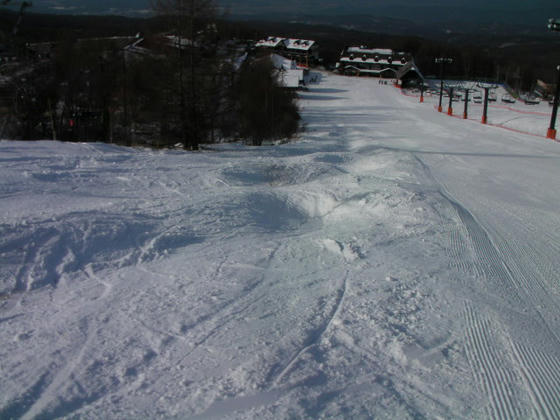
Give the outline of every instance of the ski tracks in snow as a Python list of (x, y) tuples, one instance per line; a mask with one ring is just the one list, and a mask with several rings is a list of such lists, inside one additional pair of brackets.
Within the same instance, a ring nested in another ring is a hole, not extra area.
[(503, 348), (503, 344), (498, 342), (500, 332), (492, 327), (491, 322), (478, 316), (471, 306), (467, 304), (465, 312), (466, 326), (465, 351), (474, 375), (478, 381), (483, 394), (487, 396), (489, 403), (486, 413), (489, 418), (502, 420), (522, 418), (527, 414), (520, 405), (520, 398), (516, 389), (516, 385), (519, 381), (519, 377), (516, 377), (515, 371)]
[(313, 347), (320, 344), (322, 339), (332, 325), (337, 322), (339, 313), (341, 312), (348, 287), (348, 282), (349, 272), (347, 271), (337, 292), (334, 305), (330, 314), (324, 319), (324, 323), (312, 331), (304, 342), (303, 347), (294, 354), (294, 355), (275, 377), (272, 381), (272, 388), (278, 387), (284, 378), (294, 367), (298, 360), (302, 355)]
[[(546, 286), (538, 276), (538, 270), (531, 271), (526, 246), (520, 246), (517, 242), (495, 241), (469, 211), (451, 197), (442, 186), (441, 195), (449, 203), (456, 213), (457, 225), (450, 230), (448, 251), (451, 261), (449, 265), (460, 273), (461, 286), (475, 293), (474, 300), (466, 300), (464, 313), (465, 335), (464, 342), (465, 352), (473, 374), (489, 403), (485, 410), (488, 418), (505, 420), (522, 418), (557, 419), (560, 414), (560, 364), (557, 351), (560, 347), (557, 335), (547, 318), (554, 320), (558, 313), (556, 304), (546, 296)], [(522, 340), (532, 345), (519, 343), (519, 329), (528, 328), (529, 338)], [(549, 352), (538, 351), (533, 347), (532, 342), (542, 340)], [(526, 325), (512, 324), (507, 312), (516, 314), (516, 319), (525, 319)], [(495, 313), (496, 306), (502, 308), (501, 314)], [(551, 313), (542, 313), (549, 308)]]
[[(41, 416), (50, 417), (48, 416), (59, 417), (71, 413), (75, 408), (63, 400), (59, 400), (54, 406), (49, 407), (53, 401), (59, 399), (60, 392), (65, 388), (70, 388), (75, 381), (74, 372), (82, 366), (86, 352), (90, 349), (90, 344), (92, 340), (92, 333), (90, 329), (88, 320), (84, 318), (80, 324), (80, 329), (86, 338), (80, 346), (78, 351), (70, 360), (66, 359), (63, 367), (56, 372), (47, 386), (36, 395), (37, 399), (29, 408), (27, 412), (22, 416), (22, 420), (30, 420)], [(79, 405), (85, 404), (87, 400), (83, 400)]]
[(513, 353), (528, 387), (530, 391), (531, 398), (533, 403), (535, 417), (546, 419), (557, 419), (560, 414), (560, 359), (553, 355), (545, 353), (530, 347), (512, 343)]

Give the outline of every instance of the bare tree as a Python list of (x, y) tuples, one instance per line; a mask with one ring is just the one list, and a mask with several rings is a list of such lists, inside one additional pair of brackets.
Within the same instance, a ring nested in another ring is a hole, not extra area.
[(297, 132), (300, 117), (298, 111), (295, 94), (282, 87), (278, 82), (277, 71), (270, 60), (266, 57), (245, 63), (241, 69), (237, 85), (239, 134), (250, 141), (252, 145), (258, 146), (268, 139), (282, 139), (289, 138)]
[[(12, 35), (17, 35), (19, 28), (23, 18), (24, 12), (27, 8), (32, 6), (32, 2), (27, 1), (23, 1), (20, 5), (20, 9), (19, 11), (18, 18), (12, 30)], [(2, 0), (1, 5), (3, 6), (7, 6), (15, 3), (11, 0)]]
[(176, 51), (177, 87), (179, 98), (179, 118), (181, 126), (181, 136), (185, 147), (194, 150), (198, 149), (199, 143), (204, 139), (204, 128), (201, 123), (203, 117), (202, 112), (203, 104), (201, 89), (204, 85), (205, 69), (205, 55), (208, 51), (208, 44), (212, 35), (212, 23), (217, 17), (217, 7), (214, 0), (152, 0), (152, 7), (159, 14), (167, 17), (173, 35), (170, 39)]

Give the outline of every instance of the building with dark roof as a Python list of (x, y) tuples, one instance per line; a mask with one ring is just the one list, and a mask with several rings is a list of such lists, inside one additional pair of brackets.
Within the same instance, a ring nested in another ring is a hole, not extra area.
[(384, 78), (397, 78), (397, 73), (408, 63), (413, 61), (412, 57), (409, 53), (401, 52), (396, 52), (390, 49), (372, 49), (365, 46), (347, 47), (343, 50), (335, 68), (340, 74), (362, 76), (368, 76)]
[(267, 49), (271, 50), (275, 53), (295, 61), (299, 67), (307, 68), (312, 65), (318, 62), (319, 58), (319, 49), (318, 45), (315, 41), (311, 40), (287, 38), (271, 36), (257, 42), (255, 46), (260, 49)]

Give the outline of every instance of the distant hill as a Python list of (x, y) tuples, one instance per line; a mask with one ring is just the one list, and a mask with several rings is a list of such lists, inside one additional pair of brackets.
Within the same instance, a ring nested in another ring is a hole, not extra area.
[[(459, 77), (468, 69), (483, 77), (494, 77), (498, 74), (527, 74), (527, 80), (537, 77), (547, 81), (555, 81), (555, 69), (560, 60), (560, 33), (547, 33), (538, 26), (533, 33), (521, 33), (521, 25), (491, 24), (480, 30), (484, 25), (477, 23), (465, 23), (462, 32), (453, 24), (442, 25), (427, 23), (420, 19), (406, 19), (379, 17), (365, 14), (320, 16), (304, 15), (287, 20), (271, 19), (270, 15), (260, 19), (254, 16), (244, 21), (232, 12), (233, 20), (221, 21), (225, 31), (240, 38), (253, 39), (268, 35), (315, 39), (319, 44), (326, 67), (333, 65), (339, 57), (341, 49), (348, 45), (365, 45), (402, 50), (413, 53), (417, 63), (426, 75), (436, 74), (438, 69), (434, 67), (433, 57), (442, 54), (458, 57), (457, 63), (449, 69)], [(26, 13), (17, 36), (23, 42), (54, 41), (97, 36), (130, 35), (141, 33), (148, 35), (162, 32), (166, 27), (166, 20), (155, 18), (145, 19), (146, 15), (122, 17), (116, 16), (96, 16), (77, 14), (38, 14), (35, 5)], [(0, 36), (10, 33), (17, 19), (17, 13), (0, 11)], [(473, 65), (460, 64), (471, 56)], [(128, 0), (120, 0), (122, 6)]]
[(232, 16), (248, 19), (265, 19), (289, 21), (304, 21), (308, 23), (334, 24), (338, 26), (350, 27), (361, 30), (405, 34), (414, 32), (420, 35), (430, 35), (434, 33), (478, 32), (504, 34), (535, 34), (546, 32), (546, 22), (551, 17), (560, 17), (560, 3), (556, 0), (534, 0), (530, 1), (510, 0), (494, 0), (490, 2), (481, 0), (374, 0), (284, 0), (280, 2), (257, 0), (221, 0), (222, 4), (230, 10)]
[[(32, 10), (37, 13), (47, 13), (70, 14), (82, 15), (83, 14), (101, 14), (103, 15), (110, 14), (130, 16), (138, 16), (145, 15), (151, 12), (150, 7), (150, 0), (53, 0), (33, 0)], [(20, 3), (18, 0), (13, 3)]]
[(446, 22), (460, 20), (465, 22), (486, 24), (493, 23), (511, 23), (535, 25), (543, 26), (548, 18), (560, 13), (560, 6), (557, 0), (494, 0), (490, 2), (482, 0), (374, 0), (284, 0), (280, 2), (261, 0), (220, 0), (223, 5), (230, 8), (234, 15), (256, 15), (261, 16), (270, 13), (319, 15), (364, 14), (413, 20), (424, 23)]
[[(280, 1), (262, 0), (217, 0), (218, 4), (228, 11), (228, 15), (234, 19), (251, 20), (266, 20), (323, 24), (366, 31), (399, 34), (414, 34), (424, 36), (443, 36), (456, 33), (515, 34), (537, 35), (546, 32), (546, 20), (551, 17), (560, 17), (560, 3), (556, 0), (421, 0), (284, 0)], [(128, 16), (147, 16), (151, 14), (150, 0), (34, 0), (32, 11), (38, 13), (81, 14), (110, 14)]]
[[(285, 0), (281, 1), (261, 0), (217, 0), (218, 4), (226, 8), (235, 16), (272, 17), (279, 14), (283, 17), (290, 16), (309, 15), (313, 16), (362, 15), (384, 16), (394, 18), (413, 20), (423, 23), (448, 22), (459, 20), (472, 23), (486, 24), (497, 23), (501, 24), (508, 23), (544, 26), (548, 17), (560, 17), (560, 6), (557, 0), (494, 0), (490, 2), (482, 0), (375, 0)], [(38, 12), (82, 14), (86, 13), (115, 14), (144, 14), (150, 11), (150, 0), (82, 0), (78, 2), (74, 0), (34, 0), (33, 9)]]

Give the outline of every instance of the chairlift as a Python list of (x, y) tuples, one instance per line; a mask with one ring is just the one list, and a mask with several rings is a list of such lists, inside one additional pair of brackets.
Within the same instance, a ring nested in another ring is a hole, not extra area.
[(560, 31), (560, 19), (551, 18), (550, 20), (549, 18), (549, 22), (547, 26), (548, 30), (553, 31)]
[(503, 94), (501, 100), (505, 103), (515, 103), (516, 101), (512, 96), (508, 94)]
[(537, 105), (541, 103), (540, 99), (534, 96), (529, 95), (524, 98), (524, 103), (527, 105)]
[(480, 91), (475, 90), (473, 93), (472, 99), (474, 103), (478, 103), (476, 104), (482, 103), (482, 95)]

